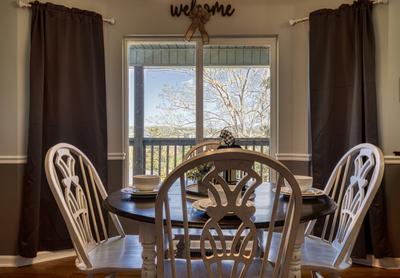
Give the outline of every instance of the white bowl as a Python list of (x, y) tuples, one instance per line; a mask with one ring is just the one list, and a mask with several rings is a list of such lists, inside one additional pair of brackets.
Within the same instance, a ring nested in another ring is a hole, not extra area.
[(157, 188), (160, 183), (160, 177), (157, 175), (134, 175), (133, 178), (133, 184), (138, 190), (145, 191), (152, 191)]
[[(301, 191), (304, 192), (308, 190), (312, 187), (313, 179), (311, 176), (295, 175), (294, 176), (299, 185)], [(285, 183), (286, 187), (290, 187), (287, 181), (285, 179)]]

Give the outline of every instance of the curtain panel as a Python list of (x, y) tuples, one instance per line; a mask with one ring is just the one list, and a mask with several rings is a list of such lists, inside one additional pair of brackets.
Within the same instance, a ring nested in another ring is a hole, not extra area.
[[(368, 142), (379, 146), (377, 120), (375, 68), (375, 48), (374, 29), (372, 17), (373, 2), (366, 0), (361, 0), (349, 5), (343, 5), (334, 10), (325, 9), (312, 12), (309, 17), (310, 27), (310, 101), (312, 160), (312, 170), (315, 187), (323, 188), (336, 164), (346, 151), (359, 143)], [(383, 191), (381, 187), (366, 217), (353, 252), (353, 256), (363, 257), (367, 254), (373, 254), (378, 258), (392, 255), (386, 237), (386, 217)]]
[(21, 256), (28, 257), (34, 257), (39, 250), (55, 250), (71, 248), (72, 244), (62, 217), (47, 182), (44, 170), (44, 160), (47, 150), (52, 146), (60, 142), (65, 142), (74, 145), (82, 150), (94, 164), (104, 184), (107, 184), (107, 129), (104, 48), (103, 33), (103, 24), (101, 15), (92, 12), (69, 8), (48, 3), (44, 4), (35, 1), (32, 5), (31, 30), (30, 68), (30, 96), (28, 158), (23, 189), (19, 239), (19, 251)]

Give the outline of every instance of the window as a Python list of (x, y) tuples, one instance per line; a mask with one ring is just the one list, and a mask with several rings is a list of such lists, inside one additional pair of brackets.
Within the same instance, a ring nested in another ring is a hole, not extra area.
[(201, 41), (183, 43), (180, 38), (146, 39), (136, 37), (125, 39), (126, 58), (125, 123), (126, 128), (124, 137), (128, 156), (126, 163), (126, 183), (131, 185), (132, 175), (141, 173), (158, 174), (163, 178), (175, 167), (179, 164), (190, 147), (200, 141), (218, 137), (220, 131), (225, 127), (233, 132), (242, 147), (270, 154), (276, 145), (276, 95), (276, 46), (274, 38), (211, 39), (212, 44), (203, 46)]

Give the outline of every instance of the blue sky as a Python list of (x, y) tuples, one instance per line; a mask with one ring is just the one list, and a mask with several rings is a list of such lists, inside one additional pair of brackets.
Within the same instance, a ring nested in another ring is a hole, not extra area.
[[(145, 127), (146, 125), (146, 119), (151, 116), (157, 115), (160, 111), (161, 99), (159, 98), (159, 94), (162, 90), (165, 85), (174, 86), (174, 87), (178, 86), (184, 82), (190, 81), (194, 79), (194, 76), (191, 76), (185, 73), (181, 73), (172, 71), (168, 71), (168, 69), (160, 69), (153, 68), (149, 69), (144, 69), (144, 83), (145, 105), (144, 109), (145, 117)], [(134, 115), (133, 111), (134, 107), (134, 69), (130, 67), (129, 72), (129, 126), (133, 126), (134, 119)]]

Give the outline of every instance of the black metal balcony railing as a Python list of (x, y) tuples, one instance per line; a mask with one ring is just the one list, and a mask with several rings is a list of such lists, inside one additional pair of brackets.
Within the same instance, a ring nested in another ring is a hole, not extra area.
[[(143, 138), (142, 144), (136, 144), (142, 147), (142, 154), (139, 156), (135, 155), (134, 145), (135, 143), (135, 138), (129, 138), (129, 160), (130, 170), (132, 174), (158, 174), (162, 179), (173, 169), (182, 162), (187, 151), (196, 144), (195, 138)], [(238, 138), (236, 142), (244, 149), (248, 149), (261, 152), (265, 154), (269, 154), (269, 146), (270, 142), (268, 138)], [(263, 176), (263, 170), (261, 166), (258, 170)], [(135, 162), (135, 157), (137, 158)]]

